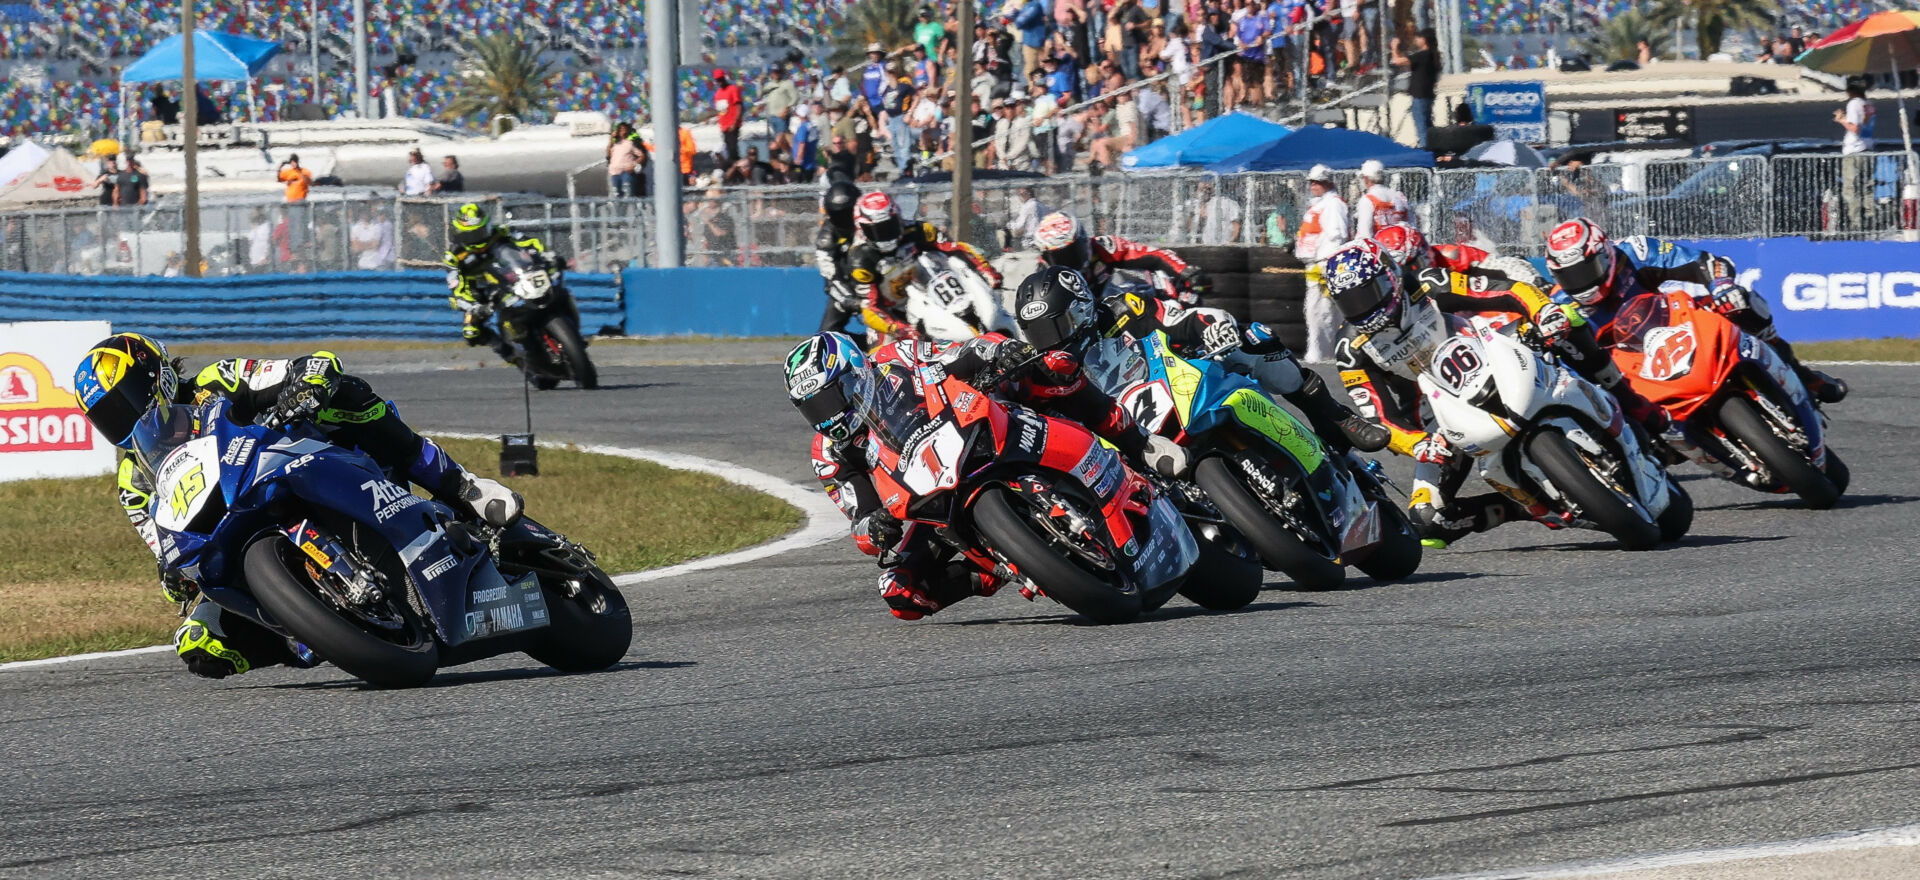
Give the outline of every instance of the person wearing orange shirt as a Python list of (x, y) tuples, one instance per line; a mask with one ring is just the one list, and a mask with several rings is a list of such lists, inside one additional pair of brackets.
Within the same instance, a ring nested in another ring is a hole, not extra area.
[(296, 203), (306, 201), (313, 179), (312, 173), (301, 166), (298, 154), (293, 154), (280, 165), (277, 176), (279, 181), (286, 184), (285, 202)]
[(696, 149), (691, 129), (682, 125), (679, 129), (679, 159), (683, 182), (690, 183), (692, 179), (694, 167), (694, 156)]

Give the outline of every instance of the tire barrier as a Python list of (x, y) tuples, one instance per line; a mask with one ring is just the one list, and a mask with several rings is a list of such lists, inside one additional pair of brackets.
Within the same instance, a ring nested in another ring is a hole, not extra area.
[(1264, 323), (1290, 347), (1297, 351), (1305, 349), (1306, 331), (1303, 316), (1305, 286), (1304, 265), (1285, 247), (1189, 247), (1179, 249), (1182, 258), (1205, 271), (1212, 286), (1202, 305), (1226, 310), (1242, 322), (1257, 321)]
[[(56, 320), (110, 320), (115, 330), (146, 333), (168, 341), (240, 340), (273, 341), (328, 338), (457, 339), (460, 316), (448, 306), (444, 272), (354, 272), (300, 275), (262, 275), (200, 279), (156, 277), (126, 278), (0, 273), (0, 322)], [(565, 281), (578, 301), (584, 333), (625, 324), (614, 275), (568, 275)]]

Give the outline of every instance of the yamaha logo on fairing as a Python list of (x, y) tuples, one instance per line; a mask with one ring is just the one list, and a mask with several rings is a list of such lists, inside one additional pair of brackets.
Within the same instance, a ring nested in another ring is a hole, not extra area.
[(1046, 314), (1048, 307), (1047, 303), (1043, 301), (1033, 301), (1023, 306), (1020, 311), (1019, 316), (1021, 320), (1032, 320), (1040, 318)]

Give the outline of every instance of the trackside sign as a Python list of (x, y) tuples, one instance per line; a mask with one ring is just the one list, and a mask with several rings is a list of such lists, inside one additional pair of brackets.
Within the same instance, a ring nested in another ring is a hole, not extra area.
[(72, 371), (92, 344), (112, 333), (108, 322), (28, 322), (0, 324), (0, 481), (48, 477), (86, 476), (110, 473), (114, 465), (113, 446), (96, 435), (79, 406), (72, 387)]
[(1527, 143), (1544, 143), (1547, 139), (1547, 104), (1544, 84), (1538, 80), (1517, 82), (1483, 83), (1469, 84), (1467, 98), (1475, 123), (1493, 125), (1500, 138)]
[(1731, 259), (1738, 270), (1738, 281), (1768, 299), (1774, 321), (1786, 338), (1796, 341), (1863, 339), (1893, 337), (1920, 338), (1920, 242), (1815, 242), (1793, 237), (1757, 240), (1700, 240), (1686, 243)]

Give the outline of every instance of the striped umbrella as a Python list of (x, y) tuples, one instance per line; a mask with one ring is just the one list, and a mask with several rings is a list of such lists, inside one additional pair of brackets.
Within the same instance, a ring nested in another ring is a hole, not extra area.
[(1913, 150), (1904, 100), (1904, 89), (1899, 87), (1899, 72), (1920, 67), (1920, 12), (1882, 11), (1847, 26), (1812, 44), (1795, 59), (1796, 63), (1814, 70), (1840, 75), (1867, 75), (1885, 71), (1892, 73), (1895, 79), (1903, 141), (1907, 151)]

